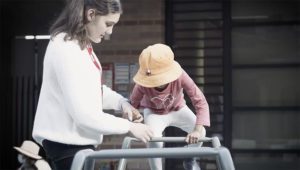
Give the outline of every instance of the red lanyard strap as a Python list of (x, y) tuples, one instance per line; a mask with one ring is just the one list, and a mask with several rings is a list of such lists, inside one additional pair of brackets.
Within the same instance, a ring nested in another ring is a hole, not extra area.
[(89, 54), (93, 62), (98, 69), (101, 70), (101, 68), (99, 64), (96, 60), (94, 55), (93, 54), (93, 49), (90, 44), (87, 48)]
[[(91, 45), (88, 45), (87, 48), (89, 54), (91, 59), (92, 59), (92, 60), (94, 64), (98, 69), (100, 72), (101, 75), (101, 68), (99, 64), (96, 60), (94, 55), (93, 54), (93, 49)], [(101, 85), (102, 97), (103, 95), (103, 86)], [(100, 79), (101, 84), (102, 82), (100, 77)], [(103, 102), (103, 99), (102, 100)]]

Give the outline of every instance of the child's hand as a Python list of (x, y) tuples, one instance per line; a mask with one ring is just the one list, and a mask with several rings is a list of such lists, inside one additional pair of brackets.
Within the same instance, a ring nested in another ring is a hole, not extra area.
[(129, 120), (129, 121), (133, 121), (134, 122), (139, 123), (143, 121), (143, 117), (139, 112), (138, 110), (134, 108), (131, 104), (126, 101), (124, 101), (124, 103), (123, 101), (121, 105), (123, 112), (123, 117)]
[(136, 123), (141, 123), (143, 121), (143, 117), (137, 109), (133, 108), (132, 112), (133, 110), (132, 114), (133, 112), (132, 117), (132, 121)]
[(198, 140), (201, 138), (205, 137), (205, 133), (203, 133), (203, 131), (204, 127), (201, 125), (197, 125), (194, 130), (194, 131), (188, 134), (185, 140), (187, 143), (192, 144), (198, 143)]

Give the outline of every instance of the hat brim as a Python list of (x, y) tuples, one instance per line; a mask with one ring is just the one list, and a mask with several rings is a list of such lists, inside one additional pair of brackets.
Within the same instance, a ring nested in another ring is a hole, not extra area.
[(14, 149), (15, 149), (19, 152), (31, 158), (36, 159), (41, 159), (42, 157), (38, 155), (36, 155), (32, 153), (22, 149), (18, 147), (14, 147)]
[(167, 84), (179, 78), (183, 72), (181, 67), (175, 60), (171, 68), (172, 69), (170, 69), (163, 73), (155, 75), (146, 75), (144, 71), (140, 69), (138, 71), (134, 77), (133, 78), (134, 82), (144, 87), (152, 88), (153, 87), (157, 87), (162, 85)]

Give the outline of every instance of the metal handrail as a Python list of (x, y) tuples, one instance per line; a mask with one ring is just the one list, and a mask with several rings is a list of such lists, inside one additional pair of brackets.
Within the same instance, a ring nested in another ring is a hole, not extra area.
[[(126, 166), (126, 158), (153, 158), (157, 157), (168, 158), (198, 157), (215, 157), (217, 163), (218, 169), (223, 170), (235, 170), (234, 165), (232, 160), (231, 155), (227, 148), (221, 146), (218, 138), (204, 138), (199, 140), (199, 142), (212, 142), (213, 147), (184, 147), (162, 148), (148, 148), (130, 149), (130, 145), (132, 141), (139, 141), (137, 138), (126, 137), (123, 142), (122, 149), (107, 149), (98, 151), (84, 150), (80, 151), (75, 155), (72, 166), (71, 170), (80, 170), (84, 167), (84, 170), (89, 170), (93, 169), (95, 159), (120, 159), (118, 170), (124, 170)], [(185, 138), (183, 137), (164, 137), (160, 138), (154, 138), (149, 142), (183, 142)]]
[[(166, 142), (170, 143), (175, 142), (185, 142), (186, 137), (154, 137), (148, 142)], [(198, 142), (211, 142), (213, 147), (216, 148), (222, 147), (218, 137), (213, 137), (211, 138), (205, 137), (198, 139)], [(131, 144), (133, 141), (137, 142), (141, 142), (137, 139), (132, 137), (125, 137), (122, 144), (122, 149), (126, 149), (130, 148)], [(124, 158), (123, 158), (119, 160), (118, 168), (116, 169), (121, 170), (125, 170), (127, 162), (128, 161)]]

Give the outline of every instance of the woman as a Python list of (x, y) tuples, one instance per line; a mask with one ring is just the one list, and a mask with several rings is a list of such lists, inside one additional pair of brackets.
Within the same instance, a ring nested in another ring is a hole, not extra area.
[(33, 137), (38, 143), (42, 145), (51, 164), (53, 169), (70, 169), (75, 153), (82, 149), (94, 149), (94, 147), (102, 142), (103, 135), (132, 133), (130, 134), (144, 142), (149, 141), (152, 136), (152, 131), (144, 124), (131, 122), (126, 119), (120, 118), (114, 116), (103, 112), (103, 109), (109, 109), (122, 110), (130, 118), (135, 111), (133, 107), (120, 95), (104, 85), (101, 85), (101, 65), (92, 49), (91, 42), (100, 43), (105, 34), (111, 34), (114, 26), (118, 22), (122, 12), (120, 0), (68, 0), (64, 10), (50, 29), (51, 39), (47, 48), (44, 60), (43, 81), (34, 123), (33, 133)]

